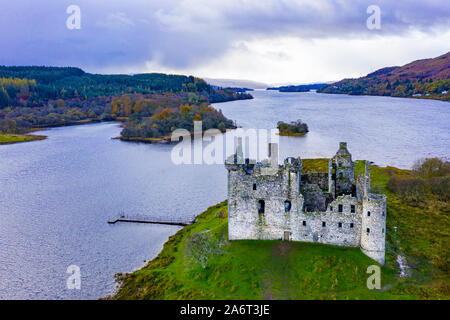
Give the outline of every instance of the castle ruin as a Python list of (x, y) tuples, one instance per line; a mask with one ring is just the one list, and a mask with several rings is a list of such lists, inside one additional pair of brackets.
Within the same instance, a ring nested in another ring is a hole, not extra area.
[(364, 176), (359, 175), (355, 184), (354, 164), (345, 142), (341, 142), (338, 151), (329, 161), (328, 172), (312, 172), (302, 174), (302, 158), (286, 158), (283, 165), (278, 164), (277, 144), (269, 144), (269, 159), (257, 163), (243, 157), (242, 140), (238, 137), (238, 146), (235, 154), (228, 158), (225, 165), (228, 171), (228, 228), (230, 240), (248, 239), (316, 242), (340, 246), (360, 247), (363, 253), (383, 265), (385, 261), (386, 205), (386, 195), (370, 193), (370, 163), (366, 160)]

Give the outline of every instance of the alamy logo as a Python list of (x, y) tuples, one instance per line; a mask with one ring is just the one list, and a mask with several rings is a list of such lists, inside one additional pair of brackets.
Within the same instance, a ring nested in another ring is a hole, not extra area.
[(66, 13), (70, 15), (67, 19), (66, 22), (66, 26), (69, 30), (80, 29), (81, 29), (81, 10), (79, 6), (75, 5), (71, 5), (67, 8)]
[(381, 29), (381, 10), (379, 6), (377, 5), (370, 5), (367, 9), (366, 13), (371, 15), (366, 19), (366, 25), (369, 30), (377, 30)]
[[(172, 132), (171, 139), (172, 142), (178, 142), (173, 148), (171, 154), (171, 159), (173, 163), (177, 165), (186, 164), (205, 164), (209, 165), (216, 164), (223, 164), (228, 157), (235, 154), (235, 150), (238, 149), (236, 163), (243, 165), (247, 158), (253, 163), (267, 159), (271, 152), (272, 155), (272, 161), (278, 163), (278, 145), (279, 138), (278, 134), (278, 129), (244, 129), (240, 128), (233, 130), (227, 130), (226, 134), (222, 134), (220, 130), (214, 129), (202, 130), (202, 121), (194, 121), (194, 127), (193, 134), (185, 129), (177, 129)], [(269, 141), (277, 148), (276, 150), (268, 150)]]
[(81, 288), (81, 274), (80, 267), (76, 265), (70, 265), (67, 269), (66, 273), (70, 274), (66, 282), (67, 288), (67, 289), (71, 290), (75, 289), (80, 290)]
[(377, 289), (381, 289), (381, 270), (379, 266), (377, 265), (372, 265), (368, 267), (366, 273), (368, 274), (372, 274), (368, 277), (366, 285), (369, 290)]

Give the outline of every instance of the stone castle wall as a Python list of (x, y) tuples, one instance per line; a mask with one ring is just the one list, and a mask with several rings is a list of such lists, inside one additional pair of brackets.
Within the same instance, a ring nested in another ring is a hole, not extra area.
[(316, 184), (323, 190), (328, 190), (329, 178), (329, 174), (326, 172), (309, 172), (311, 173), (303, 174), (301, 175), (302, 181), (303, 183), (312, 184)]
[[(273, 174), (265, 174), (268, 164), (256, 164), (250, 168), (243, 165), (228, 163), (228, 224), (230, 240), (250, 239), (303, 241), (354, 247), (360, 247), (365, 254), (379, 262), (384, 263), (385, 246), (386, 196), (370, 193), (369, 165), (364, 177), (358, 177), (358, 183), (343, 187), (348, 194), (334, 196), (327, 187), (332, 186), (331, 177), (332, 171), (325, 173), (300, 174), (301, 168), (301, 159), (288, 158), (282, 166), (278, 165), (273, 168)], [(344, 164), (342, 158), (349, 159), (344, 149), (341, 155), (339, 168), (344, 168), (346, 181), (354, 177), (354, 167), (351, 161)], [(313, 212), (307, 212), (306, 207), (313, 201), (320, 203)], [(321, 194), (316, 199), (312, 196), (316, 194)]]
[(385, 249), (386, 219), (386, 196), (370, 193), (369, 192), (368, 197), (364, 198), (363, 203), (362, 223), (361, 242), (361, 250), (367, 255), (375, 260), (379, 261), (379, 262), (384, 265)]

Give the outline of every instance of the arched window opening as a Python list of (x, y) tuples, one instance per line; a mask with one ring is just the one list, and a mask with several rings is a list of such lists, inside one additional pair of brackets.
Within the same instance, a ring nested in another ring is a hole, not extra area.
[(291, 201), (287, 200), (284, 202), (285, 210), (285, 212), (290, 212), (291, 210)]
[(258, 213), (260, 214), (264, 214), (265, 210), (265, 204), (264, 200), (259, 200), (258, 203)]

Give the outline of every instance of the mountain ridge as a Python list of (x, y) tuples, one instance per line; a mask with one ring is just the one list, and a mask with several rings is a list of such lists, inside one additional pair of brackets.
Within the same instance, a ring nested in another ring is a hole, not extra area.
[(444, 54), (434, 58), (422, 59), (416, 60), (402, 66), (396, 66), (384, 67), (359, 78), (349, 78), (338, 81), (321, 88), (318, 91), (322, 93), (328, 93), (358, 95), (378, 95), (385, 96), (427, 98), (450, 101), (450, 96), (448, 92), (450, 87), (450, 51)]

